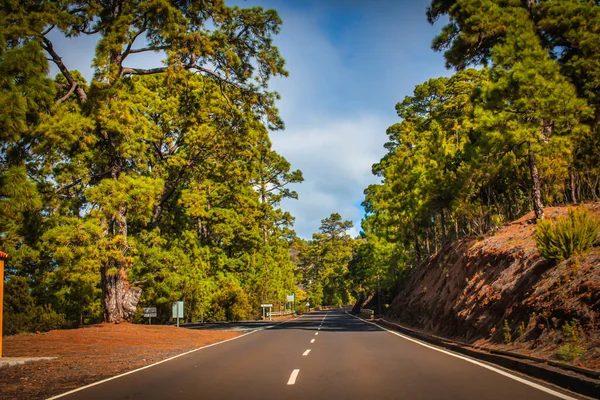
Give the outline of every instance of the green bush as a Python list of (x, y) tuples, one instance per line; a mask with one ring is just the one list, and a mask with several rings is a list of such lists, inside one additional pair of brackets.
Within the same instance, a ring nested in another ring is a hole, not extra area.
[(512, 339), (511, 330), (509, 326), (508, 322), (505, 318), (503, 328), (504, 343), (508, 345), (512, 343)]
[(219, 321), (238, 321), (252, 318), (256, 312), (256, 309), (253, 309), (249, 296), (239, 284), (236, 280), (231, 280), (223, 283), (219, 291), (216, 292), (213, 296), (213, 319)]
[(557, 358), (563, 361), (569, 362), (586, 353), (586, 350), (579, 345), (579, 337), (583, 335), (582, 328), (575, 319), (571, 323), (567, 322), (562, 326), (563, 335), (567, 343), (557, 349)]
[(590, 248), (598, 236), (600, 225), (598, 219), (587, 209), (583, 207), (575, 209), (569, 209), (568, 216), (557, 218), (554, 222), (547, 220), (538, 222), (536, 230), (536, 244), (542, 256), (549, 260), (559, 262), (570, 258), (571, 256), (580, 254)]
[(3, 322), (2, 330), (4, 335), (9, 335), (26, 332), (46, 331), (63, 328), (67, 325), (65, 315), (55, 311), (50, 305), (36, 306), (33, 301), (28, 283), (24, 277), (12, 277), (7, 280), (5, 287)]

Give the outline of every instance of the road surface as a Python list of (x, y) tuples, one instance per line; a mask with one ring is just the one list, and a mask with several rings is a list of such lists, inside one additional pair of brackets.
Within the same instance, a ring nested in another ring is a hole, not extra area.
[(336, 399), (558, 399), (556, 395), (503, 375), (499, 372), (401, 337), (344, 313), (339, 310), (312, 313), (266, 330), (255, 331), (225, 343), (205, 348), (183, 356), (76, 392), (62, 398), (66, 400), (126, 399), (130, 400), (175, 399), (301, 399), (305, 400)]

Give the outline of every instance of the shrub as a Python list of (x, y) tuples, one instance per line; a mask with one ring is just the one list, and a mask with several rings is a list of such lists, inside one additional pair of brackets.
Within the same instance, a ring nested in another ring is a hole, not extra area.
[(17, 277), (13, 276), (8, 279), (5, 287), (3, 325), (2, 330), (4, 335), (10, 335), (25, 332), (48, 331), (48, 330), (64, 328), (66, 325), (65, 315), (57, 312), (48, 304), (41, 306), (36, 306), (30, 294), (30, 289), (27, 280), (22, 277)]
[(525, 339), (525, 322), (524, 324), (523, 320), (519, 326), (519, 340), (522, 341)]
[(557, 351), (557, 358), (563, 361), (569, 362), (584, 354), (585, 354), (586, 350), (578, 345), (579, 337), (582, 333), (581, 326), (574, 319), (571, 323), (567, 322), (562, 326), (563, 335), (567, 342), (566, 344), (560, 347)]
[(504, 343), (508, 345), (512, 343), (512, 339), (511, 330), (509, 326), (508, 322), (505, 318), (503, 327)]
[(559, 262), (567, 259), (574, 255), (580, 254), (590, 248), (598, 236), (600, 227), (600, 223), (596, 217), (586, 208), (582, 207), (577, 209), (569, 209), (568, 216), (557, 218), (554, 222), (550, 221), (538, 221), (536, 232), (536, 244), (542, 256), (549, 260)]
[(568, 343), (558, 348), (557, 353), (557, 358), (563, 361), (570, 362), (574, 360), (581, 355), (585, 354), (585, 349), (573, 343)]

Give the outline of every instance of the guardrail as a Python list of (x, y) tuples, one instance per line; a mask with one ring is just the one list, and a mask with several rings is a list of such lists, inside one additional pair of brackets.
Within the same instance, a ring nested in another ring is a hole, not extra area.
[(293, 312), (291, 311), (281, 311), (277, 312), (267, 312), (267, 317), (270, 316), (284, 316), (293, 314)]

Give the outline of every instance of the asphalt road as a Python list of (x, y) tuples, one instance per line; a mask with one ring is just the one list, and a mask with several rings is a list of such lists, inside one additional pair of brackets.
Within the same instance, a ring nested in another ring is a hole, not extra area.
[(255, 331), (231, 341), (199, 350), (167, 362), (102, 383), (65, 396), (65, 400), (126, 399), (178, 399), (301, 399), (305, 400), (334, 399), (555, 399), (559, 397), (476, 364), (398, 336), (336, 310), (313, 313), (266, 330)]

